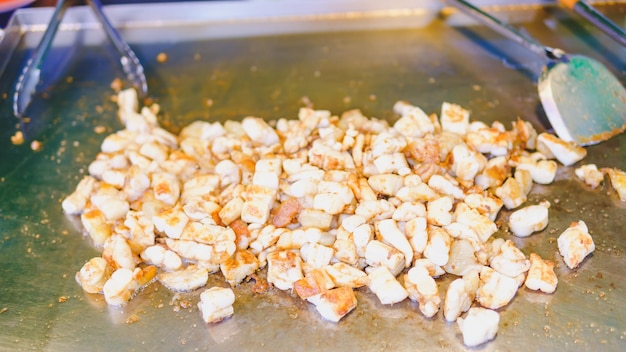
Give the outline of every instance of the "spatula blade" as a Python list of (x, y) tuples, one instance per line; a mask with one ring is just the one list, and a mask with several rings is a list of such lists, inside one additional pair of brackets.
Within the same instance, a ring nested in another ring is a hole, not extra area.
[(538, 89), (541, 101), (546, 114), (555, 132), (561, 139), (574, 142), (584, 146), (600, 143), (626, 130), (626, 90), (618, 80), (606, 67), (596, 60), (580, 55), (571, 55), (568, 62), (558, 62), (544, 70), (539, 80)]

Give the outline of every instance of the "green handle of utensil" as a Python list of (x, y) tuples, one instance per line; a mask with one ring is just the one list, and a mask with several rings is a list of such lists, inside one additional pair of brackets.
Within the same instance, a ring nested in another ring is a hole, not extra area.
[(596, 10), (592, 5), (583, 0), (558, 0), (564, 6), (571, 9), (594, 25), (610, 37), (622, 45), (626, 47), (626, 31), (610, 20), (601, 13)]

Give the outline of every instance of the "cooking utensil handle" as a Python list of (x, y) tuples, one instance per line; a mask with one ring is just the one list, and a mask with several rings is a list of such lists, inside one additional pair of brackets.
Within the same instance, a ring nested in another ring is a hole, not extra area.
[(113, 27), (103, 11), (101, 2), (98, 0), (86, 0), (87, 4), (91, 7), (107, 35), (120, 55), (120, 62), (124, 72), (129, 80), (138, 91), (140, 96), (146, 96), (148, 90), (145, 76), (144, 69), (136, 55), (129, 46), (122, 38), (117, 30)]
[(545, 46), (530, 36), (507, 24), (468, 2), (464, 0), (448, 0), (449, 3), (496, 31), (522, 45), (538, 55), (546, 57), (552, 60), (558, 60), (565, 54), (562, 50)]
[(560, 4), (574, 11), (594, 25), (610, 37), (622, 45), (626, 47), (626, 31), (610, 20), (601, 13), (597, 11), (594, 7), (584, 0), (559, 0)]

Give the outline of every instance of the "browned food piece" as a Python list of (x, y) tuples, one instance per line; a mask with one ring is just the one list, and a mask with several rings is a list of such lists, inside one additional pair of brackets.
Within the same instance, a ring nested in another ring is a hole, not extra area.
[(272, 224), (277, 228), (289, 226), (297, 216), (301, 209), (301, 205), (297, 198), (293, 197), (289, 197), (283, 202), (279, 205), (272, 219)]
[(300, 298), (305, 299), (310, 297), (327, 291), (333, 287), (334, 285), (333, 281), (325, 271), (320, 269), (315, 269), (310, 272), (302, 279), (299, 280), (294, 283), (294, 289)]

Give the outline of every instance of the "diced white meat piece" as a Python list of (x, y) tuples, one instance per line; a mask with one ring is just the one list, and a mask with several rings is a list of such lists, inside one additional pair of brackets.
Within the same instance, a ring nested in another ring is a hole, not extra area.
[(433, 122), (423, 110), (406, 102), (402, 102), (398, 101), (394, 106), (393, 110), (402, 115), (393, 125), (394, 130), (395, 129), (406, 137), (411, 138), (419, 138), (424, 136), (429, 133), (433, 133), (435, 130), (435, 126)]
[(496, 156), (496, 157), (489, 159), (480, 173), (475, 176), (474, 183), (483, 189), (487, 189), (491, 188), (498, 187), (505, 181), (509, 173), (509, 167), (507, 163), (507, 158), (504, 156)]
[(451, 152), (452, 160), (452, 164), (450, 168), (454, 175), (459, 179), (465, 181), (473, 181), (477, 174), (485, 167), (487, 160), (485, 156), (478, 152), (469, 148), (467, 144), (462, 143), (454, 146)]
[(395, 196), (399, 189), (403, 187), (404, 182), (403, 177), (399, 175), (392, 174), (386, 173), (388, 174), (383, 174), (373, 175), (369, 177), (368, 182), (371, 188), (376, 192), (382, 195), (389, 196)]
[(498, 198), (488, 193), (472, 193), (465, 196), (464, 202), (472, 208), (478, 210), (482, 214), (487, 216), (491, 221), (495, 221), (496, 218), (504, 203)]
[(428, 227), (429, 239), (427, 245), (423, 253), (424, 257), (428, 259), (438, 266), (444, 266), (449, 260), (449, 255), (453, 239), (452, 238), (445, 229), (433, 226)]
[(393, 153), (383, 154), (374, 159), (373, 163), (377, 170), (382, 174), (388, 174), (395, 173), (402, 176), (410, 173), (411, 170), (404, 154), (396, 152), (397, 153)]
[(429, 273), (429, 275), (435, 278), (439, 277), (445, 274), (446, 273), (442, 267), (437, 265), (427, 258), (419, 258), (414, 261), (414, 267), (420, 266), (426, 269)]
[(105, 215), (98, 209), (92, 209), (81, 214), (81, 222), (85, 230), (91, 239), (94, 246), (101, 247), (110, 236), (112, 232), (111, 225), (107, 221)]
[(406, 222), (417, 217), (426, 217), (426, 208), (424, 204), (419, 202), (402, 202), (395, 210), (392, 216), (392, 219), (399, 222)]
[(226, 280), (231, 286), (235, 286), (242, 282), (247, 277), (251, 275), (259, 269), (260, 263), (256, 256), (247, 250), (237, 250), (233, 256), (220, 264), (220, 268), (223, 275)]
[(528, 163), (522, 163), (517, 165), (516, 168), (518, 170), (527, 170), (530, 174), (534, 182), (540, 184), (549, 184), (553, 182), (556, 175), (557, 169), (557, 163), (552, 160), (538, 160), (536, 161), (532, 160)]
[(422, 184), (411, 186), (405, 186), (399, 189), (396, 194), (396, 198), (404, 202), (431, 201), (436, 199), (440, 197), (439, 193), (434, 190), (425, 183), (420, 183)]
[(374, 231), (372, 226), (366, 223), (364, 223), (355, 229), (352, 234), (352, 239), (356, 248), (356, 254), (360, 257), (365, 257), (366, 249), (368, 243), (373, 239), (373, 235)]
[(497, 224), (488, 217), (482, 214), (477, 210), (472, 208), (465, 203), (459, 203), (456, 207), (455, 212), (456, 222), (467, 225), (473, 230), (474, 230), (481, 242), (486, 242), (498, 229)]
[(445, 271), (453, 275), (464, 276), (471, 271), (474, 271), (481, 267), (476, 256), (474, 246), (470, 241), (463, 239), (457, 239), (452, 243), (448, 262), (443, 267)]
[(493, 127), (486, 127), (475, 129), (470, 128), (465, 137), (467, 144), (475, 148), (478, 152), (495, 156), (502, 156), (507, 155), (508, 151), (511, 149), (514, 137), (513, 134), (492, 126)]
[(458, 318), (457, 322), (463, 336), (463, 341), (466, 346), (471, 347), (477, 346), (494, 339), (497, 333), (500, 318), (498, 313), (494, 310), (476, 307), (470, 309), (465, 318)]
[(442, 226), (448, 225), (452, 221), (452, 217), (453, 199), (447, 196), (444, 196), (431, 201), (426, 204), (427, 210), (427, 217), (428, 223), (433, 225)]
[(321, 244), (317, 243), (305, 243), (300, 249), (300, 253), (302, 257), (305, 262), (315, 268), (321, 268), (329, 264), (333, 256), (334, 252), (333, 248), (325, 246)]
[(351, 233), (358, 227), (363, 224), (366, 223), (367, 219), (362, 216), (358, 215), (351, 215), (342, 219), (341, 224), (342, 227), (346, 230)]
[(405, 234), (399, 229), (396, 221), (392, 219), (385, 219), (387, 220), (382, 220), (375, 223), (375, 229), (381, 239), (390, 244), (404, 255), (405, 263), (405, 267), (409, 267), (413, 260), (413, 250)]
[(244, 202), (241, 213), (241, 219), (246, 222), (250, 223), (263, 224), (267, 222), (271, 208), (276, 198), (276, 190), (261, 186), (251, 184), (246, 186), (246, 190), (243, 195), (244, 197)]
[(175, 175), (167, 173), (153, 173), (152, 176), (152, 183), (151, 183), (155, 198), (169, 205), (173, 205), (177, 202), (180, 195), (180, 187), (179, 182)]
[(281, 290), (292, 290), (294, 282), (303, 278), (304, 277), (302, 269), (302, 260), (296, 251), (284, 250), (286, 251), (278, 251), (267, 254), (267, 281), (276, 287)]
[(102, 256), (113, 268), (125, 268), (131, 270), (135, 268), (138, 261), (126, 239), (121, 234), (115, 233), (105, 240)]
[(379, 200), (362, 200), (357, 206), (355, 210), (355, 214), (362, 216), (367, 219), (384, 219), (391, 218), (395, 210), (394, 205), (386, 200), (383, 199)]
[(478, 270), (474, 270), (465, 275), (464, 277), (456, 279), (449, 284), (444, 301), (443, 311), (446, 321), (451, 322), (456, 321), (459, 316), (470, 308), (476, 296), (476, 292), (479, 285), (479, 281)]
[(498, 249), (495, 255), (490, 259), (490, 266), (500, 273), (513, 278), (528, 271), (530, 267), (530, 262), (521, 250), (515, 246), (514, 242), (510, 240), (506, 240)]
[(465, 223), (461, 223), (457, 221), (455, 221), (443, 227), (455, 240), (465, 240), (472, 244), (477, 245), (475, 244), (483, 243), (482, 239), (478, 235), (475, 230)]
[(199, 288), (205, 286), (208, 280), (209, 271), (207, 269), (194, 264), (190, 264), (185, 269), (168, 272), (160, 272), (157, 276), (158, 281), (166, 287), (171, 290), (179, 292), (189, 292)]
[(540, 256), (535, 253), (530, 253), (530, 267), (525, 281), (525, 285), (528, 289), (541, 291), (545, 293), (552, 293), (556, 290), (558, 279), (554, 271), (554, 262), (542, 259)]
[(537, 140), (537, 150), (545, 155), (549, 158), (554, 157), (562, 164), (566, 166), (572, 165), (581, 160), (586, 156), (587, 152), (585, 148), (579, 146), (572, 142), (567, 142), (554, 135), (545, 132), (538, 135)]
[(243, 208), (244, 204), (244, 200), (239, 197), (234, 197), (230, 200), (229, 200), (219, 212), (219, 216), (222, 221), (225, 225), (228, 225), (234, 221), (240, 218)]
[(236, 239), (236, 235), (232, 228), (211, 224), (213, 223), (192, 221), (188, 222), (179, 239), (188, 240), (192, 240), (201, 243), (213, 245), (224, 242), (234, 242)]
[(122, 151), (129, 145), (132, 143), (136, 135), (135, 133), (127, 130), (121, 130), (113, 134), (106, 136), (101, 145), (101, 151), (105, 153), (114, 153)]
[(144, 249), (140, 254), (140, 256), (145, 262), (156, 266), (167, 271), (173, 271), (182, 268), (183, 264), (181, 258), (174, 252), (160, 245), (154, 245)]
[(139, 150), (139, 154), (160, 163), (164, 162), (167, 158), (169, 154), (169, 150), (167, 146), (161, 144), (153, 141), (142, 144)]
[(611, 184), (612, 188), (616, 191), (621, 201), (626, 201), (626, 172), (615, 168), (603, 168), (602, 171), (608, 174)]
[(198, 308), (202, 315), (202, 319), (207, 323), (217, 323), (233, 315), (234, 311), (233, 304), (235, 300), (235, 295), (231, 288), (212, 287), (205, 290), (200, 294), (200, 301), (198, 304)]
[(416, 217), (412, 219), (407, 221), (404, 226), (405, 233), (413, 250), (415, 254), (422, 254), (424, 251), (428, 242), (427, 221), (425, 217)]
[(357, 307), (357, 300), (352, 288), (346, 287), (338, 287), (308, 298), (308, 301), (314, 304), (317, 310), (324, 319), (334, 322), (338, 322), (351, 311)]
[(198, 221), (211, 218), (213, 217), (213, 214), (218, 214), (222, 208), (217, 203), (210, 201), (206, 201), (200, 197), (193, 197), (186, 200), (182, 208), (186, 215), (192, 220)]
[(378, 240), (373, 240), (368, 243), (366, 247), (365, 260), (368, 265), (373, 266), (385, 266), (394, 276), (400, 273), (405, 268), (405, 259), (403, 254), (397, 249)]
[(279, 138), (275, 130), (262, 119), (260, 118), (248, 116), (242, 120), (241, 125), (247, 136), (253, 141), (262, 145), (266, 146), (270, 146), (279, 143)]
[(62, 203), (62, 207), (65, 213), (71, 215), (76, 215), (80, 214), (84, 211), (86, 204), (93, 189), (97, 181), (94, 177), (90, 176), (84, 176), (78, 184), (74, 192), (64, 199)]
[[(214, 174), (199, 174), (185, 181), (183, 185), (183, 191), (181, 197), (182, 202), (186, 203), (190, 198), (206, 196), (206, 195), (214, 193), (218, 189), (220, 185), (220, 179), (218, 175)], [(153, 189), (154, 187), (154, 175), (153, 178)]]
[(464, 192), (458, 184), (458, 182), (451, 177), (435, 174), (428, 179), (428, 186), (434, 190), (442, 194), (450, 196), (456, 199), (463, 199), (465, 196)]
[(97, 206), (102, 212), (105, 216), (108, 221), (114, 221), (123, 218), (130, 209), (130, 205), (126, 200), (114, 197), (107, 197), (102, 199), (102, 202)]
[(224, 136), (226, 132), (223, 126), (219, 122), (211, 123), (204, 121), (199, 120), (191, 123), (182, 129), (179, 135), (181, 139), (192, 137), (204, 140), (213, 140), (218, 137)]
[(315, 195), (313, 204), (313, 208), (324, 211), (330, 214), (339, 214), (349, 204), (353, 202), (354, 198), (354, 194), (347, 184), (329, 181), (320, 181), (317, 186), (318, 194)]
[(136, 88), (128, 88), (122, 90), (117, 93), (117, 103), (119, 111), (117, 112), (121, 115), (124, 115), (125, 113), (132, 112), (138, 112), (138, 96)]
[(599, 170), (595, 164), (585, 164), (575, 169), (575, 175), (586, 184), (592, 188), (597, 188), (604, 179), (604, 174)]
[(559, 252), (563, 258), (564, 261), (571, 270), (579, 266), (585, 258), (595, 250), (595, 245), (593, 240), (584, 221), (580, 220), (581, 221), (574, 222), (560, 235), (557, 241)]
[(523, 187), (517, 179), (513, 177), (508, 177), (504, 183), (500, 186), (496, 188), (495, 193), (502, 201), (505, 207), (510, 210), (518, 207), (522, 204), (527, 200), (527, 196), (524, 191)]
[(480, 283), (477, 292), (477, 299), (481, 306), (492, 309), (497, 309), (506, 306), (513, 298), (517, 292), (519, 285), (517, 279), (502, 274), (491, 268), (487, 267), (483, 267), (479, 274)]
[(215, 169), (215, 174), (219, 175), (220, 183), (221, 187), (225, 187), (232, 184), (237, 184), (241, 182), (241, 173), (238, 165), (231, 160), (225, 159), (216, 164)]
[(509, 226), (512, 233), (518, 237), (526, 237), (535, 232), (545, 229), (548, 224), (548, 209), (550, 205), (549, 201), (544, 201), (536, 205), (531, 205), (517, 210), (512, 213), (509, 218)]
[(304, 277), (294, 282), (293, 289), (298, 296), (303, 299), (307, 299), (316, 296), (333, 288), (336, 286), (332, 279), (324, 269), (314, 268), (307, 271), (306, 272)]
[(447, 102), (443, 102), (441, 109), (441, 115), (440, 119), (441, 127), (443, 131), (452, 132), (461, 135), (466, 135), (469, 125), (469, 118), (470, 114), (469, 110), (465, 109), (459, 105)]
[(234, 242), (229, 242), (233, 244), (224, 250), (217, 253), (218, 249), (211, 245), (196, 242), (189, 240), (179, 240), (167, 238), (165, 241), (168, 247), (183, 258), (193, 261), (202, 262), (213, 262), (214, 264), (218, 264), (229, 258), (234, 253), (236, 249)]
[(298, 223), (303, 227), (315, 227), (326, 230), (331, 228), (333, 219), (333, 215), (317, 209), (305, 208), (300, 211), (297, 216)]
[(373, 267), (368, 274), (368, 287), (378, 298), (382, 304), (393, 304), (398, 303), (407, 298), (409, 294), (403, 286), (396, 280), (395, 276), (391, 273), (387, 267), (383, 266)]
[(134, 252), (140, 252), (147, 247), (155, 244), (155, 239), (154, 226), (152, 221), (140, 211), (129, 211), (126, 215), (124, 222), (124, 226), (128, 227), (128, 233), (124, 235)]
[(104, 297), (108, 305), (119, 306), (126, 304), (131, 298), (137, 288), (137, 284), (133, 278), (133, 271), (127, 268), (119, 268), (113, 272), (113, 273), (103, 286)]
[(149, 189), (151, 180), (147, 173), (140, 167), (136, 165), (132, 165), (127, 172), (127, 177), (126, 182), (124, 186), (124, 190), (128, 196), (128, 200), (133, 201), (138, 199)]
[(429, 274), (428, 270), (421, 266), (417, 266), (410, 269), (404, 277), (404, 284), (411, 300), (418, 302), (420, 311), (427, 317), (432, 317), (439, 311), (441, 300), (436, 282)]
[(92, 293), (101, 293), (106, 282), (109, 278), (111, 274), (111, 269), (106, 261), (100, 257), (93, 257), (81, 267), (80, 271), (75, 274), (75, 279), (85, 292)]
[(347, 287), (356, 288), (364, 286), (367, 284), (368, 278), (367, 274), (363, 271), (350, 265), (340, 262), (338, 262), (331, 265), (324, 267), (324, 269), (331, 278), (337, 287)]

